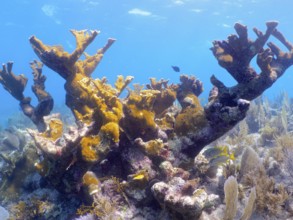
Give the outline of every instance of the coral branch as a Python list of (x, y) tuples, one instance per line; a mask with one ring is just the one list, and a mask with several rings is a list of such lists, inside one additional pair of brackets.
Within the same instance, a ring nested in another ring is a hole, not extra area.
[(135, 77), (131, 76), (127, 76), (124, 80), (124, 77), (122, 75), (118, 75), (117, 78), (116, 83), (115, 81), (115, 86), (118, 91), (117, 96), (121, 96), (120, 95), (123, 91), (130, 83), (133, 79)]
[(32, 120), (32, 121), (37, 127), (39, 131), (43, 131), (47, 128), (44, 122), (43, 117), (49, 114), (53, 107), (53, 100), (49, 93), (46, 92), (44, 83), (46, 78), (42, 73), (42, 63), (35, 61), (31, 63), (31, 67), (33, 71), (34, 79), (34, 84), (31, 88), (38, 99), (38, 105), (34, 108), (30, 103), (32, 98), (28, 97), (24, 97), (23, 93), (27, 83), (27, 78), (23, 75), (17, 76), (13, 74), (12, 69), (13, 63), (11, 62), (8, 63), (7, 66), (3, 65), (3, 69), (0, 73), (0, 82), (7, 91), (16, 99), (20, 102), (20, 106), (24, 114)]
[[(76, 70), (75, 66), (78, 60), (85, 50), (88, 45), (95, 39), (99, 32), (94, 30), (95, 31), (91, 31), (83, 30), (81, 31), (71, 30), (71, 33), (75, 36), (76, 40), (76, 49), (70, 55), (68, 52), (64, 52), (63, 48), (59, 46), (48, 46), (44, 44), (38, 39), (34, 36), (30, 37), (30, 42), (32, 46), (34, 51), (44, 64), (55, 71), (61, 76), (65, 79), (70, 76), (76, 74)], [(94, 58), (99, 62), (101, 58), (103, 50)], [(104, 48), (108, 48), (111, 42)], [(87, 58), (92, 62), (93, 58)], [(93, 68), (96, 66), (95, 64)], [(85, 62), (88, 63), (90, 62)]]
[(77, 72), (84, 72), (85, 75), (90, 76), (93, 72), (102, 59), (104, 54), (110, 47), (115, 41), (115, 39), (110, 38), (107, 43), (103, 48), (99, 49), (95, 55), (91, 56), (90, 56), (86, 53), (84, 53), (86, 58), (85, 60), (79, 60), (76, 64), (77, 68), (78, 68)]
[(76, 42), (76, 48), (73, 53), (69, 56), (70, 63), (73, 64), (77, 61), (85, 50), (87, 46), (91, 43), (100, 32), (95, 30), (92, 31), (84, 30), (79, 31), (75, 30), (71, 30), (71, 33), (75, 36)]
[(7, 64), (7, 68), (4, 64), (2, 66), (3, 68), (0, 73), (0, 82), (3, 86), (13, 97), (19, 101), (21, 101), (25, 99), (23, 93), (27, 83), (27, 78), (23, 75), (22, 74), (17, 76), (12, 72), (12, 68), (13, 64), (12, 62), (8, 62)]
[(38, 104), (35, 108), (34, 111), (35, 117), (40, 118), (49, 115), (53, 108), (54, 102), (54, 101), (50, 94), (45, 90), (45, 86), (46, 76), (42, 75), (42, 71), (43, 63), (42, 63), (38, 61), (34, 61), (30, 65), (33, 71), (34, 80), (34, 84), (32, 86), (32, 90), (37, 98), (38, 98)]
[[(213, 53), (221, 66), (225, 68), (238, 82), (235, 86), (227, 87), (218, 79), (214, 76), (211, 77), (211, 82), (215, 87), (212, 91), (208, 104), (205, 108), (205, 117), (208, 121), (199, 131), (191, 134), (191, 141), (183, 145), (183, 151), (189, 155), (195, 155), (207, 144), (215, 140), (222, 135), (235, 126), (238, 122), (244, 118), (249, 107), (249, 101), (254, 99), (260, 95), (276, 81), (285, 72), (287, 68), (293, 64), (292, 52), (292, 44), (286, 40), (280, 32), (276, 30), (277, 22), (268, 22), (265, 34), (255, 28), (254, 30), (258, 38), (254, 41), (248, 39), (246, 26), (235, 24), (235, 29), (239, 37), (232, 35), (228, 37), (228, 41), (215, 41), (212, 49)], [(285, 53), (273, 43), (268, 43), (269, 48), (263, 50), (263, 46), (271, 35), (275, 37), (291, 51)], [(261, 70), (259, 74), (249, 65), (251, 60), (257, 55), (257, 63)]]
[[(236, 24), (235, 28), (240, 37), (233, 35), (229, 36), (228, 41), (215, 41), (212, 50), (220, 65), (226, 69), (236, 80), (238, 84), (230, 88), (225, 87), (215, 76), (212, 76), (211, 81), (214, 86), (218, 87), (220, 98), (231, 99), (235, 99), (240, 98), (249, 100), (253, 100), (261, 94), (268, 88), (285, 72), (288, 67), (292, 65), (292, 44), (286, 40), (284, 36), (280, 32), (276, 30), (277, 22), (267, 22), (267, 30), (265, 34), (255, 28), (254, 30), (258, 37), (254, 42), (247, 38), (247, 34), (243, 34), (244, 25)], [(289, 52), (285, 53), (273, 43), (268, 43), (269, 48), (264, 51), (263, 47), (270, 35), (274, 36), (290, 50)], [(259, 75), (249, 64), (252, 58), (257, 55), (257, 63), (262, 71)]]
[(235, 35), (231, 35), (228, 37), (228, 41), (214, 41), (213, 44), (214, 46), (210, 49), (212, 50), (220, 65), (228, 71), (234, 78), (238, 83), (244, 83), (247, 81), (249, 81), (257, 75), (255, 71), (249, 66), (250, 61), (255, 55), (261, 51), (264, 45), (274, 30), (277, 25), (277, 22), (267, 22), (267, 30), (265, 34), (255, 28), (254, 30), (258, 37), (255, 41), (248, 39), (247, 31), (247, 27), (240, 24), (236, 23), (234, 27), (239, 37)]

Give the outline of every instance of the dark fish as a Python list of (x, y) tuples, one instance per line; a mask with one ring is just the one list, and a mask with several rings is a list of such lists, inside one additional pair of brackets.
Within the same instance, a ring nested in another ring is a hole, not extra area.
[(180, 72), (180, 68), (177, 66), (171, 66), (174, 71), (176, 72)]

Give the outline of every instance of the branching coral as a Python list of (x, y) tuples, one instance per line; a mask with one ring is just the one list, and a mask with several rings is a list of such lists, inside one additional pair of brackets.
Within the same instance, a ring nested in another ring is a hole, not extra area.
[[(86, 54), (85, 50), (100, 32), (96, 31), (71, 31), (76, 40), (76, 49), (70, 54), (61, 47), (46, 45), (34, 36), (29, 39), (33, 49), (42, 62), (65, 79), (66, 105), (71, 109), (78, 127), (68, 128), (64, 134), (62, 122), (55, 118), (43, 119), (51, 110), (53, 102), (44, 85), (45, 79), (41, 70), (42, 64), (38, 62), (31, 63), (34, 74), (34, 83), (33, 90), (39, 101), (39, 105), (35, 108), (30, 105), (30, 99), (24, 97), (23, 92), (27, 80), (23, 75), (15, 76), (11, 71), (12, 67), (11, 63), (0, 72), (0, 81), (9, 92), (19, 101), (24, 112), (38, 127), (40, 132), (28, 130), (42, 156), (36, 166), (45, 179), (60, 191), (68, 193), (78, 193), (82, 187), (86, 195), (94, 200), (97, 207), (107, 206), (118, 195), (109, 190), (108, 194), (98, 189), (103, 186), (106, 192), (106, 184), (101, 186), (99, 179), (110, 176), (123, 179), (127, 194), (119, 197), (123, 202), (110, 212), (122, 211), (120, 205), (144, 205), (154, 203), (154, 198), (174, 216), (182, 219), (184, 215), (191, 217), (198, 217), (203, 209), (211, 204), (204, 189), (196, 189), (198, 184), (192, 171), (193, 163), (192, 159), (208, 144), (227, 132), (245, 117), (251, 101), (260, 95), (276, 81), (293, 63), (293, 47), (276, 28), (277, 22), (268, 22), (265, 34), (254, 28), (257, 38), (254, 42), (248, 38), (247, 28), (239, 23), (234, 26), (238, 35), (231, 35), (227, 41), (214, 41), (212, 51), (220, 65), (228, 71), (237, 81), (236, 85), (228, 88), (213, 75), (211, 81), (214, 86), (210, 94), (209, 102), (205, 107), (201, 106), (198, 96), (202, 93), (203, 84), (193, 76), (181, 75), (179, 85), (169, 84), (167, 80), (156, 81), (153, 77), (146, 89), (136, 86), (134, 90), (129, 90), (128, 96), (124, 99), (118, 98), (134, 77), (118, 76), (114, 87), (108, 84), (106, 78), (94, 79), (92, 74), (106, 52), (115, 40), (111, 39), (93, 55)], [(268, 43), (269, 49), (263, 48), (271, 35), (278, 39), (290, 52), (283, 52), (274, 43)], [(249, 65), (254, 56), (261, 70), (259, 74)], [(180, 107), (174, 107), (175, 100), (179, 101)], [(98, 195), (108, 202), (99, 201)], [(84, 53), (84, 60), (80, 59)]]
[(52, 109), (54, 104), (53, 99), (49, 93), (45, 91), (45, 85), (44, 85), (46, 78), (42, 73), (42, 63), (37, 61), (31, 62), (31, 67), (33, 71), (34, 80), (34, 84), (31, 88), (38, 99), (38, 105), (34, 108), (30, 103), (32, 98), (28, 97), (25, 97), (23, 93), (27, 83), (27, 78), (23, 75), (16, 76), (12, 71), (13, 62), (7, 62), (7, 67), (3, 64), (3, 68), (0, 72), (0, 82), (7, 91), (16, 99), (20, 102), (20, 106), (24, 114), (30, 118), (34, 124), (38, 127), (39, 131), (45, 131), (46, 127), (43, 117), (49, 115)]
[[(184, 151), (190, 155), (194, 156), (207, 144), (221, 136), (233, 127), (244, 118), (249, 107), (251, 101), (260, 95), (276, 81), (293, 63), (293, 46), (276, 28), (278, 22), (267, 22), (267, 29), (265, 33), (255, 28), (254, 31), (258, 38), (254, 41), (248, 38), (247, 27), (240, 24), (236, 23), (234, 27), (238, 35), (230, 35), (227, 41), (214, 41), (211, 49), (219, 64), (228, 71), (231, 76), (233, 76), (237, 83), (235, 86), (227, 87), (218, 79), (214, 76), (211, 77), (211, 83), (215, 86), (210, 95), (210, 101), (205, 108), (205, 117), (209, 122), (198, 131), (190, 135), (191, 142), (184, 147)], [(278, 40), (290, 51), (285, 53), (273, 43), (268, 43), (269, 48), (265, 49), (263, 48), (265, 44), (270, 36), (274, 36)], [(251, 61), (256, 55), (257, 63), (261, 70), (259, 74), (249, 65)]]

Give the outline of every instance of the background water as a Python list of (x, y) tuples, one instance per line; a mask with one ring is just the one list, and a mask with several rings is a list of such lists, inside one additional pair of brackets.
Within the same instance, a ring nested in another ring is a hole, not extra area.
[[(236, 21), (248, 26), (251, 38), (256, 38), (251, 28), (256, 27), (265, 32), (265, 22), (269, 20), (279, 20), (279, 29), (287, 38), (293, 42), (293, 4), (292, 0), (172, 0), (71, 0), (54, 0), (50, 1), (36, 0), (11, 0), (1, 2), (1, 24), (0, 62), (14, 61), (13, 71), (17, 74), (24, 73), (29, 79), (25, 94), (32, 97), (36, 101), (30, 90), (32, 79), (29, 62), (37, 58), (30, 46), (28, 39), (31, 35), (35, 35), (48, 45), (62, 45), (66, 51), (71, 52), (75, 46), (75, 39), (68, 30), (73, 29), (94, 29), (101, 30), (100, 34), (87, 50), (88, 54), (92, 54), (106, 43), (107, 38), (112, 37), (118, 39), (107, 53), (93, 75), (94, 78), (106, 76), (110, 83), (114, 82), (118, 74), (135, 76), (134, 83), (147, 84), (149, 77), (164, 78), (176, 83), (179, 81), (179, 74), (174, 72), (170, 66), (175, 64), (181, 68), (181, 73), (193, 74), (203, 81), (205, 90), (201, 98), (206, 99), (208, 93), (211, 88), (209, 78), (213, 73), (228, 85), (233, 85), (234, 82), (228, 74), (220, 67), (209, 49), (212, 45), (211, 41), (226, 39), (229, 34), (235, 33), (233, 26)], [(47, 89), (55, 99), (56, 105), (64, 105), (65, 95), (63, 85), (65, 80), (44, 66), (44, 73), (48, 78), (46, 83)], [(9, 116), (15, 112), (19, 111), (18, 102), (1, 87), (0, 122), (4, 125)], [(293, 67), (265, 94), (272, 99), (281, 92), (286, 90), (292, 97)]]

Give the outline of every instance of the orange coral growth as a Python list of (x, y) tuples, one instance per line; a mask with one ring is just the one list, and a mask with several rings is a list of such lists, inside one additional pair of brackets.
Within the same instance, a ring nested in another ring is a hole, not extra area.
[(156, 81), (156, 79), (154, 78), (150, 78), (151, 84), (146, 86), (148, 89), (157, 90), (161, 92), (156, 95), (156, 98), (153, 105), (153, 109), (157, 117), (161, 117), (165, 110), (166, 110), (173, 105), (173, 104), (176, 99), (176, 92), (177, 86), (174, 85), (168, 86), (168, 80), (165, 80), (161, 79), (160, 81)]
[(98, 136), (86, 136), (82, 138), (80, 142), (81, 150), (81, 155), (83, 159), (84, 160), (88, 162), (96, 162), (99, 158), (98, 152), (97, 151), (97, 147), (100, 142), (100, 140)]
[(100, 183), (96, 176), (92, 172), (88, 171), (88, 172), (84, 174), (82, 181), (83, 185), (89, 185), (93, 184), (98, 185)]
[(135, 143), (145, 151), (147, 155), (154, 156), (159, 156), (160, 154), (163, 150), (165, 145), (163, 141), (160, 139), (156, 139), (145, 142), (140, 138), (137, 138), (135, 141)]
[(175, 123), (175, 130), (176, 134), (181, 135), (186, 135), (191, 132), (193, 132), (203, 127), (207, 122), (203, 109), (197, 96), (203, 91), (201, 82), (195, 79), (195, 77), (189, 77), (184, 75), (180, 77), (181, 83), (177, 91), (177, 98), (179, 102), (182, 107), (180, 114), (176, 116)]
[(155, 112), (157, 116), (161, 116), (162, 113), (170, 107), (171, 107), (176, 99), (176, 91), (172, 89), (169, 88), (163, 91), (159, 94), (158, 94), (155, 102), (153, 107), (154, 111)]
[(157, 93), (158, 95), (159, 91), (153, 90), (142, 90), (139, 94), (133, 91), (130, 92), (127, 102), (123, 107), (123, 110), (125, 117), (122, 122), (124, 130), (131, 139), (134, 139), (138, 137), (145, 136), (148, 132), (147, 136), (153, 134), (157, 131), (157, 126), (155, 122), (155, 114), (153, 110), (152, 112), (152, 107)]
[[(85, 60), (79, 60), (85, 49), (94, 39), (98, 35), (99, 31), (79, 31), (71, 30), (76, 39), (76, 49), (70, 54), (66, 52), (60, 47), (50, 46), (44, 45), (41, 41), (34, 37), (31, 38), (30, 41), (36, 53), (46, 65), (61, 75), (66, 81), (65, 85), (66, 93), (66, 104), (72, 111), (77, 121), (88, 125), (94, 122), (95, 130), (95, 138), (91, 137), (84, 137), (81, 142), (82, 147), (81, 152), (83, 159), (87, 161), (96, 161), (99, 157), (95, 148), (102, 142), (106, 145), (111, 145), (119, 142), (119, 122), (123, 115), (122, 104), (118, 97), (123, 90), (131, 81), (133, 77), (125, 77), (119, 76), (115, 84), (116, 88), (106, 83), (106, 79), (94, 79), (90, 77), (92, 73), (101, 60), (104, 54), (110, 46), (114, 43), (115, 39), (109, 39), (106, 45), (100, 49), (92, 56), (85, 54)], [(103, 154), (109, 150), (102, 149), (100, 153)]]
[(153, 155), (159, 155), (161, 151), (164, 146), (164, 144), (162, 140), (160, 139), (154, 139), (156, 140), (151, 140), (146, 143), (145, 150), (148, 154)]
[(186, 135), (189, 133), (196, 131), (196, 129), (199, 129), (203, 127), (207, 122), (206, 118), (204, 116), (204, 112), (201, 106), (197, 107), (194, 107), (188, 106), (180, 112), (180, 114), (176, 117), (175, 124), (175, 131), (177, 135)]
[(101, 131), (102, 136), (107, 139), (113, 141), (111, 142), (118, 143), (119, 141), (119, 126), (118, 124), (113, 122), (110, 122), (102, 126), (100, 131)]
[(52, 140), (54, 141), (61, 137), (63, 130), (63, 126), (62, 121), (56, 118), (54, 119), (52, 119), (49, 123), (49, 129), (43, 133), (42, 132), (42, 136)]
[[(94, 58), (87, 56), (84, 62), (77, 62), (80, 57), (83, 53), (88, 45), (92, 42), (99, 33), (98, 31), (93, 31), (81, 30), (82, 31), (71, 30), (71, 33), (75, 36), (76, 40), (76, 49), (70, 54), (64, 51), (62, 47), (53, 46), (49, 46), (44, 44), (38, 39), (34, 36), (30, 38), (30, 41), (34, 51), (39, 56), (43, 63), (61, 75), (65, 79), (71, 75), (75, 75), (76, 71), (80, 70), (80, 67), (87, 67), (85, 72), (82, 73), (89, 76), (90, 70), (93, 70), (93, 61), (97, 65), (100, 61), (102, 57), (102, 52), (107, 51), (105, 50), (98, 51), (98, 52)], [(109, 48), (108, 44), (112, 44), (114, 41), (110, 41), (104, 48)]]
[(119, 75), (118, 74), (117, 79), (115, 83), (115, 86), (118, 91), (117, 97), (118, 96), (121, 94), (121, 93), (133, 79), (133, 77), (132, 76), (128, 76), (124, 79), (125, 78), (121, 75)]
[(173, 134), (175, 122), (175, 114), (168, 112), (161, 118), (156, 118), (156, 120), (155, 120), (157, 124), (160, 128), (161, 129), (164, 131), (168, 132), (168, 134), (170, 137), (175, 134)]
[(233, 57), (231, 55), (227, 54), (225, 50), (224, 49), (219, 47), (215, 47), (215, 52), (214, 52), (215, 54), (218, 58), (220, 62), (231, 63), (233, 62)]

